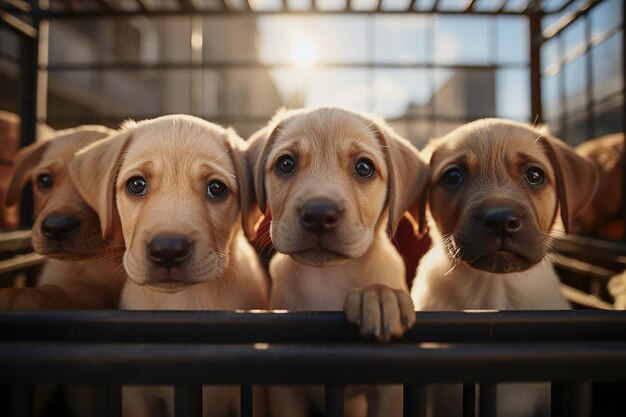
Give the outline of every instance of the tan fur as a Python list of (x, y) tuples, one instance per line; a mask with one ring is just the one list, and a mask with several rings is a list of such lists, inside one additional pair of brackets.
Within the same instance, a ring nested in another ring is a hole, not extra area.
[[(278, 113), (268, 126), (255, 134), (249, 141), (248, 158), (255, 171), (255, 189), (262, 213), (268, 205), (272, 215), (271, 236), (275, 247), (281, 254), (271, 260), (270, 272), (273, 282), (271, 298), (271, 307), (295, 311), (312, 310), (337, 310), (344, 306), (348, 319), (359, 324), (362, 334), (385, 340), (402, 334), (414, 322), (414, 310), (406, 291), (403, 262), (389, 240), (387, 232), (393, 232), (400, 218), (407, 211), (419, 217), (419, 199), (427, 182), (428, 170), (413, 147), (405, 140), (399, 137), (383, 121), (338, 108), (317, 108)], [(300, 223), (300, 207), (312, 198), (323, 198), (332, 201), (341, 211), (341, 221), (334, 231), (319, 236), (306, 230)], [(270, 390), (271, 412), (277, 416), (306, 416), (308, 404), (320, 395), (298, 388), (276, 388)], [(296, 172), (288, 177), (277, 173), (275, 165), (284, 154), (296, 158)], [(356, 177), (355, 165), (362, 157), (373, 161), (376, 172), (371, 178)], [(364, 412), (363, 403), (346, 402), (346, 415), (358, 415)], [(393, 415), (399, 411), (385, 408), (372, 415)], [(251, 216), (247, 231), (252, 233), (255, 217)]]
[[(559, 280), (550, 263), (545, 257), (555, 219), (560, 212), (566, 226), (581, 213), (597, 185), (595, 171), (589, 162), (578, 156), (571, 149), (549, 135), (547, 131), (519, 123), (495, 119), (485, 119), (468, 124), (429, 144), (424, 153), (433, 171), (428, 198), (430, 231), (434, 242), (433, 247), (421, 261), (412, 290), (412, 296), (417, 310), (457, 310), (480, 309), (512, 310), (531, 309), (570, 309), (569, 305), (559, 290)], [(549, 412), (549, 387), (542, 385), (499, 385), (498, 416), (530, 416)], [(483, 208), (513, 208), (521, 214), (522, 228), (511, 236), (501, 239), (488, 234), (477, 220)], [(433, 390), (434, 400), (433, 415), (453, 416), (460, 415), (460, 388), (447, 387)], [(523, 177), (529, 167), (539, 167), (546, 173), (546, 179), (542, 186), (530, 186)], [(450, 188), (443, 181), (444, 173), (453, 166), (460, 167), (463, 174), (463, 183), (456, 188)]]
[[(175, 115), (126, 125), (118, 134), (81, 152), (71, 166), (71, 172), (83, 197), (97, 210), (105, 233), (111, 236), (122, 236), (125, 245), (124, 266), (130, 278), (122, 294), (121, 309), (207, 310), (263, 309), (267, 307), (267, 280), (253, 250), (241, 232), (240, 207), (249, 205), (247, 187), (247, 167), (240, 150), (243, 140), (232, 131), (191, 116)], [(167, 269), (150, 261), (147, 254), (147, 245), (154, 237), (169, 233), (182, 234), (194, 243), (191, 254), (182, 265)], [(171, 410), (173, 398), (170, 392), (148, 387), (124, 389), (124, 416), (152, 415), (150, 405), (156, 397), (164, 398)], [(237, 412), (237, 389), (223, 387), (205, 387), (205, 416), (225, 416)], [(216, 179), (227, 185), (228, 193), (223, 199), (213, 200), (207, 197), (207, 185)], [(147, 185), (145, 196), (131, 195), (127, 189), (128, 180), (138, 175), (145, 178)], [(209, 402), (214, 395), (222, 399), (218, 406)]]
[[(15, 162), (13, 174), (6, 197), (6, 204), (10, 206), (17, 203), (22, 189), (28, 181), (32, 183), (35, 202), (35, 220), (32, 232), (32, 244), (36, 252), (49, 257), (40, 275), (37, 288), (13, 289), (2, 290), (0, 296), (0, 307), (18, 309), (113, 308), (117, 306), (122, 280), (114, 279), (121, 270), (121, 260), (114, 255), (117, 248), (101, 238), (97, 216), (79, 195), (68, 174), (68, 165), (78, 150), (107, 136), (114, 131), (101, 126), (83, 126), (73, 129), (58, 131), (52, 139), (30, 145), (20, 151)], [(81, 221), (78, 231), (66, 239), (58, 241), (47, 238), (42, 232), (41, 224), (50, 215), (72, 215)], [(36, 179), (43, 174), (51, 175), (54, 185), (48, 189), (41, 189)]]
[(624, 133), (618, 133), (583, 142), (574, 149), (578, 154), (590, 160), (594, 165), (599, 177), (599, 185), (598, 189), (589, 205), (574, 222), (572, 232), (588, 236), (606, 238), (618, 240), (622, 238), (624, 231), (624, 223), (622, 217), (622, 199), (624, 156)]

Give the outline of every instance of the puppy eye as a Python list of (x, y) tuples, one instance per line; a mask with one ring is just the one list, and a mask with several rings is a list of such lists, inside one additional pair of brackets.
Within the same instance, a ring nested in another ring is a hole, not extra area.
[(40, 174), (37, 178), (37, 182), (40, 188), (43, 189), (48, 189), (52, 188), (53, 184), (53, 179), (51, 175), (47, 174)]
[(228, 189), (225, 184), (219, 181), (215, 180), (210, 182), (207, 188), (207, 193), (208, 197), (217, 199), (219, 198), (223, 198), (227, 193)]
[(146, 188), (147, 184), (144, 178), (138, 176), (132, 178), (127, 181), (127, 188), (130, 193), (137, 196), (143, 196), (146, 192)]
[(442, 179), (446, 184), (451, 186), (458, 185), (462, 183), (464, 178), (460, 168), (456, 167), (453, 167), (444, 172)]
[(294, 172), (296, 167), (296, 165), (295, 161), (293, 157), (289, 155), (283, 155), (278, 161), (276, 165), (276, 169), (277, 169), (279, 173), (286, 174), (290, 174)]
[(356, 174), (362, 177), (367, 178), (372, 177), (375, 172), (374, 164), (371, 160), (364, 158), (359, 160), (358, 160), (355, 166), (355, 170)]
[(537, 167), (532, 167), (527, 169), (524, 175), (524, 179), (528, 184), (533, 185), (540, 185), (544, 183), (545, 179), (545, 174), (543, 170)]

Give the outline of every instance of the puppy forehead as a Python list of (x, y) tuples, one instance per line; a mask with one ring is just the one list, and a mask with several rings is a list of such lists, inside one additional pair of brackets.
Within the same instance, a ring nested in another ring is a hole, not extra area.
[(124, 169), (139, 169), (143, 166), (150, 165), (159, 173), (188, 171), (193, 170), (215, 168), (222, 168), (230, 173), (234, 172), (234, 165), (229, 154), (230, 148), (225, 130), (217, 128), (213, 129), (187, 121), (175, 124), (167, 123), (158, 123), (142, 126), (133, 131), (133, 137), (125, 155)]
[(460, 128), (441, 139), (436, 148), (437, 156), (435, 162), (436, 168), (445, 169), (442, 165), (446, 165), (457, 162), (462, 161), (471, 167), (500, 169), (507, 168), (524, 163), (538, 163), (544, 168), (551, 172), (551, 166), (550, 161), (540, 140), (543, 135), (541, 131), (522, 125), (494, 122), (487, 124), (483, 124), (473, 128)]
[(379, 141), (373, 131), (373, 123), (349, 112), (333, 111), (326, 111), (320, 110), (292, 117), (284, 121), (279, 125), (273, 148), (268, 159), (272, 159), (283, 150), (290, 149), (306, 152), (310, 158), (324, 160), (339, 155), (344, 156), (354, 153), (366, 151), (374, 157), (384, 160), (384, 154)]

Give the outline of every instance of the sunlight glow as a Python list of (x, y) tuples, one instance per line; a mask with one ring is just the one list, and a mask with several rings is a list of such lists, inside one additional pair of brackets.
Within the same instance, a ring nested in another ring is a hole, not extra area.
[(292, 42), (291, 48), (292, 56), (292, 60), (294, 64), (300, 67), (309, 67), (315, 64), (317, 60), (317, 53), (315, 44), (311, 38), (307, 36), (297, 36)]

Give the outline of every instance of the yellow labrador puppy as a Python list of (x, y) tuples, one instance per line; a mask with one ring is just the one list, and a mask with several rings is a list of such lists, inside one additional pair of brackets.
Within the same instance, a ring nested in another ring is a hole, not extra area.
[(77, 151), (115, 132), (102, 126), (82, 126), (77, 128), (56, 132), (52, 139), (36, 143), (21, 150), (16, 160), (5, 203), (9, 206), (16, 204), (24, 186), (30, 181), (33, 187), (36, 217), (32, 231), (32, 243), (34, 250), (48, 258), (40, 276), (37, 288), (11, 289), (0, 289), (0, 308), (27, 309), (106, 308), (116, 308), (124, 279), (112, 279), (121, 268), (121, 259), (114, 254), (120, 246), (102, 239), (97, 215), (79, 195), (69, 175), (68, 166)]
[[(248, 143), (248, 158), (255, 173), (255, 188), (261, 212), (265, 213), (267, 204), (272, 215), (271, 238), (279, 254), (270, 262), (270, 273), (273, 283), (270, 303), (272, 308), (296, 311), (311, 310), (340, 310), (344, 305), (349, 320), (360, 324), (361, 333), (384, 340), (400, 335), (414, 323), (415, 316), (404, 278), (404, 263), (390, 241), (388, 233), (393, 231), (406, 210), (419, 217), (417, 199), (427, 184), (428, 170), (411, 144), (397, 135), (383, 121), (339, 108), (328, 107), (279, 112), (264, 129), (254, 135)], [(271, 388), (270, 407), (273, 416), (307, 416), (310, 403), (323, 409), (321, 392), (303, 388)], [(382, 410), (380, 415), (393, 415), (389, 403), (385, 406), (381, 402), (399, 403), (396, 393), (382, 396), (370, 395), (370, 407)], [(357, 415), (365, 413), (362, 399), (346, 402), (346, 415)]]
[[(130, 278), (122, 294), (121, 307), (127, 309), (209, 310), (263, 309), (267, 307), (268, 282), (254, 251), (241, 232), (240, 211), (250, 205), (245, 158), (240, 150), (243, 140), (232, 131), (191, 116), (174, 115), (125, 125), (118, 134), (92, 146), (77, 155), (70, 167), (72, 176), (82, 196), (98, 212), (104, 235), (114, 234), (114, 229), (120, 229), (125, 243), (124, 266)], [(168, 416), (173, 414), (173, 396), (170, 388), (145, 388), (124, 389), (124, 416), (157, 416), (164, 400)], [(229, 416), (238, 413), (238, 387), (204, 387), (204, 416)]]
[[(597, 186), (597, 177), (594, 167), (566, 145), (550, 136), (546, 130), (515, 122), (496, 119), (484, 119), (462, 126), (444, 137), (430, 143), (424, 152), (433, 172), (428, 197), (430, 230), (434, 245), (421, 262), (411, 291), (417, 310), (449, 310), (490, 309), (505, 310), (570, 309), (569, 304), (559, 290), (559, 279), (546, 256), (553, 227), (559, 212), (567, 232), (571, 223), (584, 209)], [(550, 386), (539, 384), (521, 385), (499, 385), (498, 390), (498, 415), (503, 417), (549, 415)], [(461, 414), (461, 391), (451, 387), (434, 390), (434, 416), (454, 416)]]

